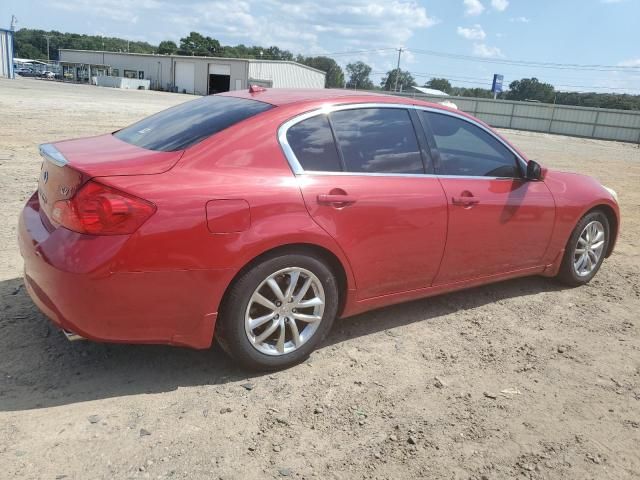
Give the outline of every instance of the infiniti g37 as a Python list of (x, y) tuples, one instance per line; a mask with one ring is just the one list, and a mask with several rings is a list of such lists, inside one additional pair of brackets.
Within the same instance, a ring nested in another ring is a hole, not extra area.
[(391, 304), (521, 276), (542, 275), (576, 286), (589, 282), (614, 248), (620, 221), (616, 193), (588, 176), (544, 169), (479, 120), (458, 111), (413, 99), (331, 90), (269, 90), (255, 88), (192, 100), (110, 134), (41, 145), (43, 163), (37, 191), (28, 201), (20, 217), (19, 242), (25, 265), (25, 285), (37, 306), (70, 337), (109, 342), (152, 343), (208, 348), (214, 339), (243, 366), (262, 369), (282, 368), (303, 360), (320, 343), (336, 319)]

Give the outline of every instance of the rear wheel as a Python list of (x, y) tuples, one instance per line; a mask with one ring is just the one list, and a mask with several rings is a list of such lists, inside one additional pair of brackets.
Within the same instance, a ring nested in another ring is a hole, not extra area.
[(223, 348), (235, 359), (247, 367), (254, 369), (268, 370), (284, 368), (304, 360), (327, 334), (336, 316), (338, 308), (338, 284), (330, 268), (322, 261), (312, 256), (301, 254), (285, 254), (263, 260), (240, 276), (230, 289), (221, 309), (221, 315), (216, 332), (216, 337)]
[(563, 282), (573, 286), (578, 286), (588, 283), (595, 275), (603, 262), (610, 240), (610, 229), (607, 217), (602, 211), (594, 211), (587, 214), (579, 221), (572, 234), (567, 245), (558, 277)]

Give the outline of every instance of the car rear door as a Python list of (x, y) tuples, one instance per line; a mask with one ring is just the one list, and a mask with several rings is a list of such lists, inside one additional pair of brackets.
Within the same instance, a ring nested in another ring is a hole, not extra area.
[(447, 198), (449, 215), (446, 249), (439, 272), (433, 284), (438, 285), (541, 266), (552, 232), (555, 216), (555, 205), (553, 197), (544, 182), (525, 180), (522, 175), (524, 163), (512, 149), (482, 125), (454, 113), (419, 110), (419, 116), (423, 123), (435, 162), (435, 168)]
[(436, 177), (424, 174), (432, 168), (427, 155), (427, 146), (416, 115), (405, 108), (386, 105), (350, 105), (306, 114), (284, 125), (280, 132), (280, 140), (297, 177), (307, 209), (316, 222), (336, 240), (346, 255), (353, 270), (360, 299), (426, 287), (432, 283), (443, 255), (447, 225), (446, 197)]

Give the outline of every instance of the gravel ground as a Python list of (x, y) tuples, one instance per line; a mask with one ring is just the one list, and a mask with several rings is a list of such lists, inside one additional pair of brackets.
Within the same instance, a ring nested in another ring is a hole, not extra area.
[(591, 174), (618, 191), (624, 220), (617, 250), (589, 285), (571, 290), (545, 278), (521, 279), (387, 308), (337, 322), (326, 342), (306, 363), (276, 374), (252, 375), (235, 367), (219, 350), (197, 351), (167, 347), (68, 343), (31, 303), (20, 280), (22, 263), (15, 241), (17, 220), (22, 204), (35, 188), (40, 162), (36, 147), (40, 142), (101, 133), (116, 129), (146, 115), (189, 99), (180, 95), (68, 85), (30, 79), (0, 80), (0, 110), (5, 118), (0, 129), (0, 460), (2, 478), (73, 479), (102, 478), (279, 478), (366, 479), (403, 478), (495, 479), (502, 478), (613, 479), (640, 478), (640, 249), (640, 150), (634, 145), (513, 131), (504, 132), (516, 145), (547, 166)]

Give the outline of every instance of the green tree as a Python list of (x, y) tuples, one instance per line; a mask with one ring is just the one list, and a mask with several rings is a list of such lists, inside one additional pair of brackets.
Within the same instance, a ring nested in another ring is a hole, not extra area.
[(221, 56), (222, 48), (219, 41), (208, 36), (204, 36), (197, 32), (191, 32), (188, 36), (180, 39), (180, 46), (178, 53), (183, 55), (206, 56)]
[[(450, 94), (456, 96), (468, 97), (479, 98), (493, 98), (493, 94), (490, 89), (476, 88), (452, 87)], [(501, 98), (501, 93), (498, 98)]]
[(380, 83), (381, 87), (385, 90), (389, 91), (393, 91), (396, 86), (396, 76), (398, 77), (397, 86), (397, 91), (404, 91), (417, 84), (412, 76), (408, 71), (404, 71), (400, 69), (394, 69), (387, 72), (387, 73), (382, 79)]
[(175, 42), (168, 40), (167, 41), (163, 41), (159, 43), (158, 48), (158, 53), (161, 54), (176, 54), (178, 50), (178, 48)]
[(372, 90), (374, 86), (370, 78), (372, 68), (368, 65), (361, 61), (353, 63), (349, 63), (346, 67), (347, 74), (349, 75), (349, 79), (347, 82), (346, 87), (355, 89)]
[(50, 36), (50, 59), (59, 60), (59, 48), (73, 49), (117, 51), (140, 53), (153, 53), (157, 48), (146, 42), (129, 42), (125, 39), (92, 35), (84, 35), (73, 33), (65, 33), (57, 31), (48, 31), (32, 29), (19, 29), (15, 34), (16, 58), (47, 59), (47, 47), (46, 36)]
[(326, 72), (325, 88), (343, 88), (345, 83), (344, 78), (344, 74), (341, 68), (334, 59), (325, 56), (309, 57), (304, 57), (300, 55), (295, 58), (297, 62)]
[(451, 84), (447, 79), (443, 78), (433, 78), (427, 82), (424, 86), (428, 88), (439, 90), (448, 94), (452, 93), (452, 88)]
[(554, 101), (555, 91), (553, 85), (540, 82), (537, 78), (533, 77), (534, 78), (525, 78), (511, 82), (509, 86), (509, 90), (506, 95), (506, 98), (512, 100), (536, 100), (541, 102), (550, 103)]

